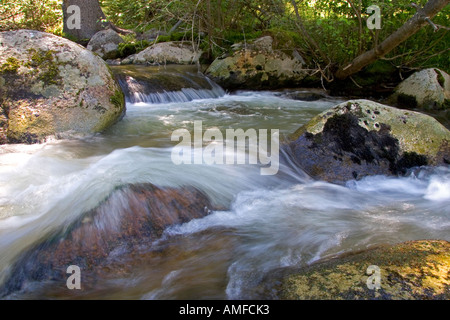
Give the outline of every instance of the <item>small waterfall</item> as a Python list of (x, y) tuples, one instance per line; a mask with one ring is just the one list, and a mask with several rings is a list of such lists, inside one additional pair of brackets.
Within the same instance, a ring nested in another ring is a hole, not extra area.
[(190, 66), (170, 66), (166, 67), (162, 70), (158, 67), (134, 66), (123, 66), (119, 67), (114, 67), (113, 70), (122, 89), (125, 94), (127, 103), (149, 103), (154, 104), (178, 102), (188, 102), (193, 100), (218, 98), (225, 95), (225, 91), (218, 85), (202, 74), (196, 71), (196, 67)]

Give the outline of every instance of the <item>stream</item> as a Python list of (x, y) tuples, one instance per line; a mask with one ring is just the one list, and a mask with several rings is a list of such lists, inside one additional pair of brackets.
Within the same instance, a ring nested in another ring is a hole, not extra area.
[(193, 186), (205, 193), (220, 210), (213, 211), (206, 217), (168, 228), (160, 239), (138, 254), (127, 270), (109, 278), (101, 279), (87, 290), (69, 291), (63, 282), (58, 288), (51, 284), (29, 284), (26, 290), (5, 298), (84, 299), (251, 299), (257, 296), (257, 287), (263, 277), (279, 267), (305, 266), (324, 258), (377, 245), (424, 239), (440, 239), (450, 241), (450, 167), (418, 168), (403, 177), (373, 176), (339, 185), (313, 180), (293, 164), (282, 162), (276, 175), (261, 175), (259, 165), (245, 164), (174, 164), (171, 157), (175, 142), (170, 139), (176, 129), (193, 130), (194, 121), (202, 121), (203, 129), (217, 128), (224, 132), (228, 129), (279, 129), (281, 140), (319, 113), (339, 103), (339, 99), (326, 97), (313, 101), (294, 100), (283, 91), (244, 91), (227, 93), (189, 68), (146, 67), (143, 71), (170, 82), (171, 77), (184, 79), (192, 85), (188, 89), (173, 91), (147, 82), (146, 87), (137, 81), (127, 89), (127, 112), (123, 119), (104, 133), (67, 140), (53, 140), (37, 145), (0, 145), (0, 284), (6, 280), (17, 257), (41, 239), (47, 232), (67, 226), (86, 212), (94, 208), (118, 186), (134, 183), (152, 183), (158, 186)]

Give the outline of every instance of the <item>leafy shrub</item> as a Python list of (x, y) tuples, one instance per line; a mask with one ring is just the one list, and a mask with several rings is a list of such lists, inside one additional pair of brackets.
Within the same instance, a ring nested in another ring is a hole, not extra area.
[(141, 41), (122, 43), (121, 42), (118, 46), (119, 57), (122, 58), (126, 57), (133, 54), (138, 53), (143, 50), (149, 46), (150, 46), (150, 42), (146, 41), (147, 40), (143, 40)]
[(55, 0), (2, 0), (0, 10), (0, 31), (23, 29), (30, 29), (52, 33), (59, 35), (62, 35), (63, 17), (61, 5), (61, 1)]

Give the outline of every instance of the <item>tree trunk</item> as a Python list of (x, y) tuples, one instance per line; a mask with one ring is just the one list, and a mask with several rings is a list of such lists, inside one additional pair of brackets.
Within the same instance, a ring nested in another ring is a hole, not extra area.
[(374, 62), (379, 58), (384, 56), (415, 33), (421, 28), (428, 23), (426, 19), (431, 19), (448, 4), (449, 4), (450, 0), (429, 0), (425, 5), (423, 9), (419, 10), (416, 14), (401, 27), (373, 49), (362, 54), (355, 58), (351, 63), (344, 67), (339, 69), (335, 74), (336, 78), (340, 79), (344, 79), (356, 73), (366, 66)]
[[(98, 0), (64, 0), (62, 5), (64, 26), (63, 29), (64, 33), (78, 42), (82, 42), (91, 39), (93, 35), (99, 31), (106, 29), (110, 25), (105, 20), (106, 18), (101, 8)], [(80, 9), (80, 28), (70, 28), (70, 22), (68, 25), (68, 19), (73, 16), (73, 12), (66, 10), (72, 5), (77, 5)]]

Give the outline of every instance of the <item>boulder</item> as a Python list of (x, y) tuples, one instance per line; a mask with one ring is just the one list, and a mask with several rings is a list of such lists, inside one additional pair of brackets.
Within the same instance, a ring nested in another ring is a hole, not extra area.
[(302, 81), (308, 76), (308, 72), (303, 68), (304, 62), (297, 52), (292, 51), (291, 56), (280, 50), (273, 50), (272, 45), (273, 39), (269, 36), (265, 36), (247, 44), (240, 44), (233, 47), (235, 51), (232, 55), (226, 57), (216, 58), (206, 71), (207, 75), (221, 86), (228, 89), (240, 89), (244, 88), (255, 89), (270, 89), (297, 86), (301, 86)]
[[(187, 222), (193, 219), (204, 217), (214, 209), (207, 196), (193, 187), (159, 187), (149, 183), (127, 185), (120, 187), (94, 209), (84, 214), (69, 225), (43, 236), (43, 240), (39, 243), (32, 246), (18, 258), (12, 269), (9, 277), (0, 288), (0, 298), (26, 289), (33, 282), (42, 284), (52, 282), (57, 286), (66, 283), (67, 276), (66, 271), (68, 266), (75, 265), (83, 269), (83, 283), (85, 287), (93, 286), (102, 279), (110, 277), (120, 277), (125, 268), (131, 268), (143, 262), (140, 258), (145, 251), (151, 251), (151, 247), (155, 240), (159, 239), (167, 227)], [(133, 259), (133, 255), (138, 256)]]
[(124, 43), (124, 40), (120, 37), (118, 33), (111, 29), (107, 29), (98, 32), (92, 37), (87, 46), (87, 49), (92, 51), (98, 55), (105, 60), (117, 58), (119, 54), (118, 49), (120, 43)]
[(193, 64), (197, 63), (202, 53), (201, 51), (195, 52), (192, 47), (192, 42), (161, 42), (153, 45), (138, 53), (134, 58), (133, 63), (138, 64), (160, 65), (163, 64), (185, 64), (183, 65)]
[[(448, 272), (450, 268), (450, 243), (442, 240), (422, 240), (407, 242), (395, 245), (382, 246), (357, 253), (352, 253), (317, 262), (310, 266), (302, 268), (287, 268), (274, 271), (265, 278), (262, 291), (265, 299), (310, 300), (428, 300), (450, 300), (450, 278)], [(375, 276), (373, 272), (378, 268), (379, 272), (379, 287), (372, 286)]]
[(450, 76), (443, 71), (436, 68), (431, 68), (416, 72), (398, 85), (395, 90), (394, 94), (390, 97), (389, 101), (403, 108), (413, 109), (415, 108), (425, 110), (450, 109)]
[(134, 63), (134, 59), (136, 58), (136, 54), (133, 54), (127, 57), (122, 60), (121, 59), (120, 65), (129, 65)]
[(422, 113), (394, 108), (368, 100), (352, 100), (340, 104), (322, 113), (315, 117), (289, 137), (290, 141), (285, 146), (298, 165), (308, 174), (314, 178), (332, 182), (341, 183), (349, 180), (377, 174), (390, 175), (404, 174), (410, 168), (423, 165), (441, 165), (450, 163), (450, 132), (435, 119)]
[(101, 58), (77, 44), (66, 39), (42, 32), (29, 30), (0, 32), (0, 104), (1, 142), (18, 143), (35, 143), (44, 141), (48, 136), (63, 137), (69, 135), (90, 134), (103, 131), (121, 118), (125, 110), (124, 96), (107, 65)]

